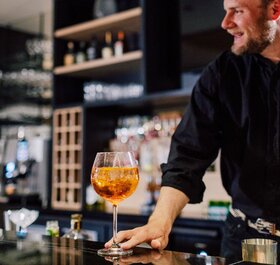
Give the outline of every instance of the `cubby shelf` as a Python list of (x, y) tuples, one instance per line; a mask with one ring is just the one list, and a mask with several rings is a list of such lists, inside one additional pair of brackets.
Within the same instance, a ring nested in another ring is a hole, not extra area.
[(96, 34), (97, 36), (104, 35), (104, 31), (109, 30), (115, 32), (121, 30), (127, 32), (140, 32), (141, 18), (142, 11), (141, 7), (137, 7), (132, 9), (111, 15), (103, 18), (97, 19), (82, 23), (56, 30), (54, 36), (57, 38), (80, 41), (83, 40), (87, 41), (90, 40), (93, 34)]
[(71, 108), (58, 109), (54, 110), (53, 127), (53, 158), (52, 169), (53, 173), (52, 180), (52, 207), (55, 209), (65, 209), (80, 210), (82, 206), (82, 197), (81, 193), (82, 179), (82, 125), (83, 115), (81, 107), (73, 107)]

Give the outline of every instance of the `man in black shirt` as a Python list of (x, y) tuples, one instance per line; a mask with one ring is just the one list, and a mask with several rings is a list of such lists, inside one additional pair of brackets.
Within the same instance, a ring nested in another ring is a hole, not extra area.
[[(163, 176), (160, 196), (155, 210), (149, 219), (147, 225), (131, 230), (119, 232), (117, 237), (119, 242), (127, 240), (121, 247), (128, 249), (142, 242), (148, 242), (153, 248), (162, 249), (166, 247), (173, 222), (184, 206), (188, 203), (198, 203), (202, 201), (205, 188), (202, 178), (206, 170), (217, 156), (219, 150), (221, 150), (221, 170), (223, 185), (232, 198), (232, 209), (226, 222), (221, 254), (232, 261), (241, 260), (241, 242), (242, 238), (259, 237), (271, 238), (280, 241), (280, 213), (280, 54), (280, 0), (224, 0), (225, 16), (222, 22), (222, 26), (234, 39), (230, 52), (224, 52), (204, 70), (193, 91), (190, 105), (172, 138), (171, 148), (167, 164), (162, 165)], [(110, 240), (105, 246), (112, 245)]]

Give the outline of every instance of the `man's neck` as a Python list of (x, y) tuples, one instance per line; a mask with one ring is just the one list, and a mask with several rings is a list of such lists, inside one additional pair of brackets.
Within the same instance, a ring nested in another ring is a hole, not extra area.
[(280, 61), (280, 26), (278, 22), (278, 27), (277, 32), (275, 38), (271, 44), (262, 52), (261, 53), (262, 56), (270, 60), (275, 63), (279, 63)]
[(262, 56), (268, 59), (274, 63), (276, 64), (280, 62), (280, 55), (272, 54), (271, 55), (269, 54), (261, 53)]

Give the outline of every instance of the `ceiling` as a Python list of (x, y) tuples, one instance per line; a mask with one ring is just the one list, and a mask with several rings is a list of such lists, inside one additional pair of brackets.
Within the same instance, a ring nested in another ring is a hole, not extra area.
[(24, 30), (32, 32), (37, 31), (37, 33), (39, 28), (34, 21), (39, 19), (40, 14), (42, 14), (44, 18), (44, 22), (45, 26), (44, 33), (49, 34), (51, 26), (52, 6), (52, 0), (0, 0), (0, 26), (9, 26), (13, 28), (18, 29)]

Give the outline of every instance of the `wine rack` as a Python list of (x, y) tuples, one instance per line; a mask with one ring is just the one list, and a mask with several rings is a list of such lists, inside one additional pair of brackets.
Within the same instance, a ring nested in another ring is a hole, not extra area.
[(53, 160), (52, 183), (52, 206), (54, 209), (71, 210), (80, 210), (82, 206), (82, 196), (81, 192), (82, 174), (82, 107), (71, 107), (54, 110), (53, 121)]

